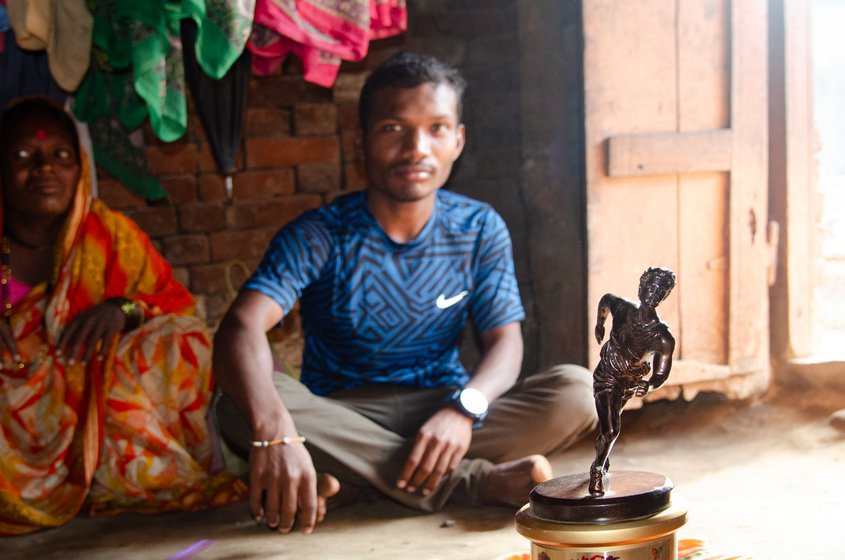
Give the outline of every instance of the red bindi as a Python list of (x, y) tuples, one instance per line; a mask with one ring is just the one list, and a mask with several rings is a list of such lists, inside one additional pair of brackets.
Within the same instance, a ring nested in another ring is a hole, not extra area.
[(35, 135), (38, 140), (41, 141), (45, 140), (47, 137), (47, 132), (43, 129), (38, 129)]

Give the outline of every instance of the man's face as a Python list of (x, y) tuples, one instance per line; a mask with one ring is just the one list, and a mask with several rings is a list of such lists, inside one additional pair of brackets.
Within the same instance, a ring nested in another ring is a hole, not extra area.
[(448, 84), (425, 83), (413, 88), (387, 87), (376, 92), (372, 100), (373, 109), (365, 132), (364, 145), (370, 193), (394, 202), (413, 202), (430, 197), (447, 181), (453, 165), (463, 149), (465, 138), (463, 125), (458, 122), (456, 93)]

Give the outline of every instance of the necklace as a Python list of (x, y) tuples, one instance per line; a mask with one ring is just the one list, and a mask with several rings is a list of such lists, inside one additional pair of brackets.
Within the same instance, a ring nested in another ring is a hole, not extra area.
[(10, 255), (11, 254), (8, 237), (3, 236), (0, 242), (0, 286), (2, 286), (3, 306), (3, 318), (8, 322), (12, 312), (12, 305), (10, 300), (11, 290), (10, 284), (11, 280)]
[(44, 251), (52, 249), (55, 243), (51, 242), (46, 244), (38, 245), (32, 244), (28, 242), (21, 240), (10, 231), (9, 230), (6, 234), (9, 240), (22, 247), (34, 251)]
[[(11, 331), (11, 317), (12, 313), (11, 292), (11, 274), (10, 259), (11, 251), (8, 238), (5, 234), (0, 241), (0, 288), (3, 300), (2, 318)], [(3, 359), (3, 370), (11, 369), (19, 371), (34, 363), (38, 362), (48, 354), (49, 349), (46, 343), (42, 343), (36, 356), (28, 362), (20, 361), (13, 361), (11, 367), (7, 367), (5, 356)]]

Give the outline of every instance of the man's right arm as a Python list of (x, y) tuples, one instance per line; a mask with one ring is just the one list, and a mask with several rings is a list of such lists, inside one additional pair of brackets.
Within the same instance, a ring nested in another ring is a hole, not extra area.
[[(283, 318), (283, 309), (273, 299), (256, 291), (244, 290), (237, 297), (224, 317), (214, 337), (213, 366), (214, 375), (222, 391), (232, 398), (253, 429), (253, 440), (273, 440), (281, 437), (298, 435), (293, 419), (277, 392), (272, 380), (273, 362), (266, 333)], [(301, 527), (304, 532), (311, 532), (316, 522), (317, 503), (316, 492), (316, 475), (310, 455), (302, 444), (295, 443), (288, 445), (276, 445), (265, 448), (251, 448), (249, 467), (250, 507), (255, 518), (265, 518), (269, 527), (278, 527), (281, 532), (287, 532), (292, 528), (298, 509)], [(266, 493), (265, 501), (262, 505), (262, 493)]]

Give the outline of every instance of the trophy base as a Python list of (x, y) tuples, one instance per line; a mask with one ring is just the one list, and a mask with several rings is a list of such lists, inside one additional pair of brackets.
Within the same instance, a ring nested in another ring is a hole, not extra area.
[(677, 556), (677, 530), (686, 523), (687, 509), (683, 504), (669, 499), (673, 484), (669, 479), (659, 474), (634, 471), (617, 471), (604, 476), (605, 493), (600, 496), (589, 494), (589, 474), (577, 474), (556, 478), (537, 485), (530, 494), (530, 501), (515, 515), (516, 530), (532, 543), (532, 558), (543, 560), (569, 560), (573, 558), (623, 558), (627, 560), (675, 560)]
[(671, 491), (674, 485), (667, 477), (655, 473), (639, 471), (613, 471), (604, 475), (604, 495), (591, 495), (588, 488), (591, 475), (582, 473), (555, 478), (539, 484), (531, 491), (529, 499), (531, 512), (537, 517), (551, 521), (570, 523), (588, 523), (601, 524), (635, 520), (651, 516), (669, 507)]

